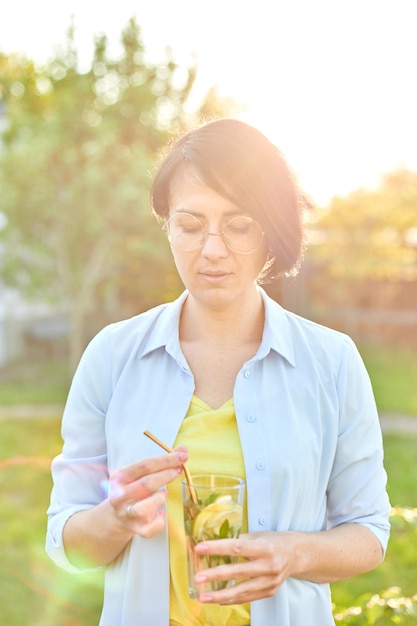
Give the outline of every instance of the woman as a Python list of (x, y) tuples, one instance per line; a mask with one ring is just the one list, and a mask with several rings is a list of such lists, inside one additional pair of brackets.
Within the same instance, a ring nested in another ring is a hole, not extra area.
[[(47, 551), (58, 564), (72, 571), (107, 566), (102, 626), (176, 626), (181, 625), (326, 626), (332, 623), (329, 583), (370, 570), (382, 561), (389, 535), (388, 511), (381, 433), (370, 382), (361, 359), (350, 338), (285, 311), (267, 296), (258, 283), (267, 276), (296, 273), (304, 247), (300, 196), (288, 166), (277, 148), (259, 131), (237, 120), (216, 120), (183, 136), (175, 143), (157, 171), (152, 188), (152, 206), (170, 242), (175, 264), (186, 290), (175, 302), (162, 305), (132, 319), (108, 326), (93, 339), (82, 358), (72, 384), (63, 419), (64, 452), (53, 461), (54, 486), (50, 503)], [(201, 542), (195, 550), (208, 554), (240, 556), (237, 563), (200, 572), (196, 582), (238, 579), (238, 584), (190, 600), (188, 594), (179, 484), (182, 465), (186, 460), (191, 473), (215, 472), (243, 476), (247, 485), (247, 513), (241, 538)], [(176, 451), (168, 455), (142, 434), (147, 429)]]

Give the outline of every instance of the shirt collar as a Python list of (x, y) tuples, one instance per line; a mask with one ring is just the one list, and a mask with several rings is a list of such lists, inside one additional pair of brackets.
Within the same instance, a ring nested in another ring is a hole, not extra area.
[[(260, 287), (258, 288), (264, 302), (265, 312), (265, 324), (262, 342), (256, 356), (257, 359), (263, 358), (272, 349), (285, 358), (292, 366), (296, 365), (291, 329), (288, 319), (288, 313)], [(181, 352), (179, 340), (179, 321), (182, 307), (188, 295), (188, 291), (186, 290), (174, 301), (166, 305), (162, 305), (160, 314), (154, 326), (147, 339), (142, 345), (139, 356), (143, 356), (162, 347), (166, 348), (167, 352), (180, 362), (184, 360)]]
[(260, 293), (263, 299), (265, 310), (265, 324), (262, 342), (258, 351), (257, 358), (263, 358), (272, 349), (285, 358), (291, 366), (296, 366), (295, 352), (291, 328), (288, 317), (288, 312), (284, 309), (266, 293), (264, 289), (258, 287)]
[(188, 294), (187, 289), (173, 302), (159, 306), (160, 312), (147, 338), (143, 343), (138, 355), (141, 357), (162, 347), (166, 348), (168, 352), (178, 360), (182, 360), (179, 339), (179, 320), (183, 304)]

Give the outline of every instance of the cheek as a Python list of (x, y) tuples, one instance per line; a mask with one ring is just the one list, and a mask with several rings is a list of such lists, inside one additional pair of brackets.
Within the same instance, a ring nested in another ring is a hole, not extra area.
[(266, 247), (260, 253), (258, 259), (258, 263), (257, 265), (258, 269), (257, 276), (261, 272), (265, 265), (268, 259), (268, 251)]
[(181, 277), (185, 274), (187, 274), (192, 267), (195, 266), (195, 256), (191, 253), (179, 253), (171, 248), (173, 259), (178, 273)]

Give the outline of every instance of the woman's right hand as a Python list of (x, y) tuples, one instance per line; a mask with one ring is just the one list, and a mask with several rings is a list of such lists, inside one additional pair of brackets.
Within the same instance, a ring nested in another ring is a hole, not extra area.
[(175, 452), (146, 458), (119, 469), (110, 477), (110, 484), (109, 503), (118, 519), (128, 531), (146, 538), (152, 537), (164, 529), (166, 520), (165, 505), (167, 497), (167, 491), (163, 487), (177, 478), (184, 471), (182, 466), (188, 458), (188, 453), (186, 447), (178, 447)]

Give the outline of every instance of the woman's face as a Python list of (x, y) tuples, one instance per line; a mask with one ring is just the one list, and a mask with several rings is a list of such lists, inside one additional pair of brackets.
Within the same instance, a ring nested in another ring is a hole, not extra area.
[[(220, 235), (205, 235), (202, 247), (192, 251), (184, 251), (171, 247), (177, 269), (183, 283), (193, 297), (210, 308), (224, 308), (231, 304), (242, 304), (246, 298), (256, 294), (256, 279), (265, 264), (267, 253), (265, 237), (257, 250), (249, 254), (238, 254), (229, 249)], [(188, 213), (197, 217), (207, 233), (220, 233), (228, 221), (234, 217), (242, 215), (242, 210), (237, 206), (194, 178), (190, 176), (174, 181), (170, 186), (169, 217), (178, 213)]]

